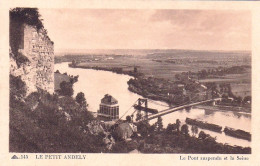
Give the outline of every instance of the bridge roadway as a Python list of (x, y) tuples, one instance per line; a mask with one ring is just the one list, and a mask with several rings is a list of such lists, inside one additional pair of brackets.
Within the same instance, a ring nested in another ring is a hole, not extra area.
[(179, 110), (182, 109), (189, 107), (190, 107), (202, 104), (210, 102), (212, 102), (217, 101), (222, 99), (220, 98), (214, 98), (216, 99), (212, 99), (198, 102), (193, 103), (180, 106), (174, 107), (169, 108), (161, 111), (159, 113), (155, 114), (148, 115), (148, 117), (144, 117), (140, 120), (135, 122), (136, 123), (140, 123), (138, 122), (150, 120), (157, 118), (161, 116), (167, 115), (168, 114)]

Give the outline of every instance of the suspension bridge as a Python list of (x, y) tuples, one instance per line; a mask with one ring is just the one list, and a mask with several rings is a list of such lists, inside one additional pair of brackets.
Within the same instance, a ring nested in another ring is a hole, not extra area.
[[(144, 112), (144, 116), (140, 119), (134, 122), (136, 124), (144, 121), (148, 121), (159, 117), (162, 116), (184, 109), (189, 109), (194, 106), (203, 104), (208, 103), (212, 103), (210, 104), (215, 105), (215, 102), (221, 100), (221, 98), (217, 98), (200, 101), (191, 103), (185, 103), (181, 105), (177, 106), (170, 107), (165, 105), (163, 104), (161, 104), (149, 99), (139, 98), (129, 109), (129, 110), (125, 112), (125, 113), (120, 119), (133, 107), (135, 110), (131, 115), (132, 119), (133, 117), (133, 115), (137, 112), (141, 113), (142, 110)], [(148, 101), (155, 104), (166, 107), (169, 107), (169, 108), (159, 111), (157, 109), (149, 108), (148, 105)]]

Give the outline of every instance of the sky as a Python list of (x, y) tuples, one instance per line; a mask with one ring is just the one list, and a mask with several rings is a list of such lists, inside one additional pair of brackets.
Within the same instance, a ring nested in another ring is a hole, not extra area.
[(162, 49), (180, 49), (203, 50), (251, 50), (251, 13), (247, 11), (213, 10), (178, 10), (138, 9), (39, 9), (44, 25), (48, 32), (49, 37), (54, 41), (55, 50), (58, 51), (73, 49)]

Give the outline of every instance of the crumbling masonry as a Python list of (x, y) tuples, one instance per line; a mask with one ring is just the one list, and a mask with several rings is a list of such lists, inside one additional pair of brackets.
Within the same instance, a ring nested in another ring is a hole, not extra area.
[(12, 53), (12, 51), (10, 48), (10, 74), (17, 76), (21, 76), (21, 79), (26, 83), (27, 89), (27, 95), (37, 90), (38, 87), (51, 93), (55, 92), (54, 91), (54, 44), (49, 38), (45, 29), (43, 28), (37, 30), (36, 27), (25, 24), (23, 24), (22, 29), (22, 34), (21, 40), (19, 43), (19, 47), (18, 52), (28, 58), (29, 62), (24, 63), (20, 66), (18, 66)]

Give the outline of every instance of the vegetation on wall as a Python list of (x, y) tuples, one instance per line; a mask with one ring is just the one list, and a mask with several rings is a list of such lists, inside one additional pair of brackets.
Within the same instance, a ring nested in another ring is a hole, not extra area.
[(12, 8), (14, 9), (10, 9), (9, 15), (10, 19), (10, 33), (9, 31), (10, 45), (11, 49), (14, 55), (14, 59), (15, 59), (18, 66), (30, 60), (17, 50), (19, 50), (19, 45), (21, 44), (21, 40), (23, 36), (23, 28), (22, 28), (24, 24), (35, 26), (37, 30), (44, 28), (41, 17), (37, 8)]
[(36, 27), (38, 30), (44, 27), (42, 21), (41, 16), (38, 9), (36, 8), (15, 8), (10, 10), (10, 17), (11, 21), (14, 21), (19, 23), (22, 24), (24, 23), (29, 25), (36, 26)]
[(10, 74), (9, 77), (10, 81), (9, 79), (10, 87), (10, 102), (12, 102), (15, 98), (24, 97), (26, 94), (26, 86), (24, 82), (23, 82), (19, 76), (16, 77)]

